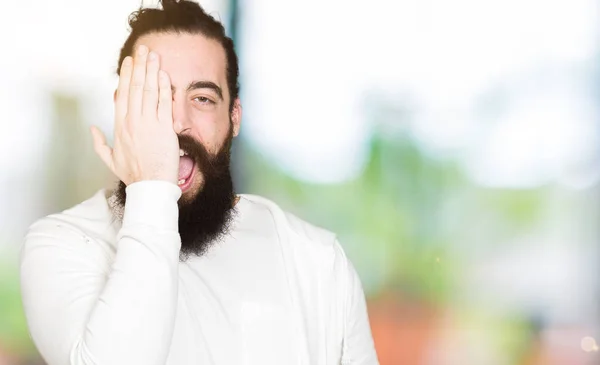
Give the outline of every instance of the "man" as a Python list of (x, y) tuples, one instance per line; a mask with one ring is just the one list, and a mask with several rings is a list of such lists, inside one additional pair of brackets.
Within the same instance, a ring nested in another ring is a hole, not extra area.
[(238, 91), (238, 63), (231, 39), (225, 36), (224, 28), (192, 1), (162, 0), (162, 9), (141, 9), (130, 16), (131, 32), (121, 51), (118, 70), (119, 84), (115, 94), (115, 144), (110, 148), (100, 130), (92, 128), (95, 151), (121, 182), (114, 191), (101, 190), (88, 200), (68, 210), (40, 219), (29, 228), (21, 255), (21, 279), (23, 303), (32, 338), (48, 365), (95, 365), (324, 364), (377, 364), (361, 283), (333, 233), (315, 227), (281, 210), (277, 205), (261, 197), (234, 193), (229, 168), (231, 139), (239, 134), (242, 112)]

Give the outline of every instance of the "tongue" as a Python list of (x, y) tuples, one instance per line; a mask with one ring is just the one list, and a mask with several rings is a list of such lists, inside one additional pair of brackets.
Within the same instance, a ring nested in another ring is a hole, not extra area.
[(179, 175), (178, 180), (184, 179), (188, 179), (191, 175), (194, 163), (192, 159), (188, 156), (184, 156), (186, 155), (180, 157), (179, 166)]

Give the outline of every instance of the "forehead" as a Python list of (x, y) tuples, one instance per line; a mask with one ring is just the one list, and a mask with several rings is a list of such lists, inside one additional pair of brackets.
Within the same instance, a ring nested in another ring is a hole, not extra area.
[(186, 88), (190, 82), (201, 81), (212, 81), (226, 91), (226, 61), (224, 49), (218, 42), (210, 39), (200, 34), (152, 33), (139, 38), (135, 46), (143, 44), (159, 55), (161, 69), (167, 72), (171, 79), (171, 83), (177, 92)]

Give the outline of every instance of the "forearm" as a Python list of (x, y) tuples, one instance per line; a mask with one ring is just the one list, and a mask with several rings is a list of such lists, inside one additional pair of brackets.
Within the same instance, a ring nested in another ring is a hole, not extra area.
[(176, 313), (180, 240), (177, 228), (178, 211), (177, 202), (180, 192), (176, 185), (164, 182), (145, 181), (140, 183), (130, 185), (127, 189), (127, 199), (122, 227), (118, 235), (117, 252), (115, 260), (105, 286), (95, 306), (90, 314), (89, 320), (81, 337), (73, 346), (70, 360), (73, 365), (93, 364), (97, 365), (110, 364), (151, 364), (164, 365), (171, 342)]

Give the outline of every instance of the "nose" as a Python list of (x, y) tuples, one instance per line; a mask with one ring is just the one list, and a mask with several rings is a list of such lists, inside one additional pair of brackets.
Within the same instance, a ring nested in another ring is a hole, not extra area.
[(172, 108), (173, 114), (173, 126), (174, 130), (178, 135), (186, 132), (192, 128), (191, 123), (186, 106), (185, 100), (179, 100), (174, 97), (173, 100), (173, 104)]

